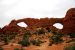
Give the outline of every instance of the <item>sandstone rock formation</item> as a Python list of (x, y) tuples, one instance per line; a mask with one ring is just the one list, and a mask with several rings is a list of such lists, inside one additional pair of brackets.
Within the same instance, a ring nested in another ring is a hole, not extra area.
[(64, 26), (62, 30), (63, 32), (63, 33), (67, 34), (71, 33), (75, 33), (75, 8), (72, 8), (68, 10), (65, 17), (63, 21), (63, 26)]
[[(72, 8), (68, 10), (66, 14), (65, 18), (45, 18), (37, 19), (31, 18), (27, 18), (16, 20), (12, 20), (9, 25), (4, 27), (2, 30), (5, 31), (14, 31), (18, 32), (20, 28), (23, 28), (19, 26), (18, 27), (17, 23), (24, 22), (26, 24), (27, 24), (28, 27), (25, 29), (31, 29), (32, 30), (36, 28), (42, 27), (46, 28), (50, 28), (51, 30), (58, 31), (59, 30), (59, 32), (61, 32), (65, 34), (72, 33), (74, 33), (75, 31), (75, 8)], [(55, 24), (56, 23), (61, 23), (63, 25), (63, 29), (60, 30), (58, 29), (53, 26), (53, 24)]]
[(59, 23), (63, 24), (62, 20), (63, 22), (63, 18), (43, 18), (39, 19), (29, 18), (24, 18), (26, 19), (13, 20), (11, 22), (9, 25), (9, 26), (13, 26), (14, 25), (18, 26), (17, 23), (24, 22), (26, 24), (27, 24), (28, 27), (26, 28), (33, 29), (41, 27), (45, 27), (43, 28), (50, 27), (48, 28), (55, 30), (53, 29), (57, 30), (54, 26), (53, 28), (53, 24), (58, 23)]

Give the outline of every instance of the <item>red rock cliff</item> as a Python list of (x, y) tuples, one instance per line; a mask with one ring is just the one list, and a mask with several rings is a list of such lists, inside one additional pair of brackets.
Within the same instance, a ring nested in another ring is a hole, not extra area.
[(72, 8), (68, 10), (65, 17), (63, 21), (63, 26), (64, 26), (62, 31), (64, 31), (62, 32), (66, 34), (71, 33), (75, 33), (75, 8)]

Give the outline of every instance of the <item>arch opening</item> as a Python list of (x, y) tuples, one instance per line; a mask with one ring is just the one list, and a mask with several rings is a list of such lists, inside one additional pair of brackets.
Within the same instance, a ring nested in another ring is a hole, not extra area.
[(16, 24), (21, 27), (25, 27), (26, 29), (27, 26), (28, 25), (23, 22), (18, 23)]
[(60, 23), (56, 23), (52, 25), (58, 29), (63, 29), (63, 25)]

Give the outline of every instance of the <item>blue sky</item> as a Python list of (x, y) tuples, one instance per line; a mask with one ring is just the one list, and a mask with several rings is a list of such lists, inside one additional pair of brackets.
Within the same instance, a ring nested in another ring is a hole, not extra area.
[(51, 18), (52, 17), (57, 18), (61, 18), (65, 17), (66, 11), (71, 8), (75, 7), (75, 0), (0, 0), (0, 27), (2, 27), (10, 23), (11, 20), (15, 19), (28, 18), (28, 17), (31, 18), (42, 18), (47, 17)]

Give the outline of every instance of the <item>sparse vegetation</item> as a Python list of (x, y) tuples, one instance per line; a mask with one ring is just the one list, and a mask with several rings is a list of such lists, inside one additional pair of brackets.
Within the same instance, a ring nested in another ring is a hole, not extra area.
[(31, 37), (31, 35), (30, 31), (27, 30), (27, 32), (26, 30), (23, 36), (23, 40), (24, 39)]
[(21, 44), (23, 46), (29, 46), (30, 44), (29, 37), (31, 37), (31, 35), (30, 31), (27, 30), (24, 34), (23, 37), (22, 41), (18, 42), (18, 44)]
[(64, 47), (64, 50), (75, 50), (75, 42), (73, 43), (68, 45)]
[(23, 46), (29, 46), (30, 44), (29, 40), (28, 39), (24, 39), (21, 41), (17, 43), (20, 44)]
[(53, 35), (57, 34), (55, 31), (51, 30), (52, 34), (55, 34)]
[(41, 42), (42, 44), (43, 42), (39, 40), (32, 40), (31, 42), (33, 45), (40, 46)]
[[(51, 36), (49, 40), (53, 40), (52, 41), (53, 44), (57, 44), (63, 42), (63, 39), (61, 38), (63, 35), (59, 33), (54, 34), (52, 37)], [(51, 44), (50, 43), (50, 45), (51, 45)]]
[(5, 44), (8, 44), (11, 40), (15, 38), (17, 34), (16, 32), (8, 32), (6, 33), (2, 33), (1, 38), (1, 40), (5, 42)]
[[(27, 47), (30, 46), (31, 44), (36, 46), (40, 46), (43, 43), (44, 40), (43, 40), (43, 38), (47, 39), (45, 37), (49, 38), (48, 40), (49, 40), (49, 46), (52, 46), (52, 44), (59, 44), (59, 43), (62, 43), (63, 41), (62, 37), (64, 36), (62, 33), (58, 33), (49, 29), (45, 30), (44, 28), (40, 28), (34, 31), (34, 32), (32, 33), (32, 32), (29, 31), (29, 30), (24, 30), (24, 34), (23, 35), (21, 35), (22, 38), (21, 38), (21, 40), (18, 41), (18, 44), (22, 45), (22, 47)], [(2, 34), (2, 35), (0, 35), (0, 37), (4, 37), (2, 39), (6, 45), (11, 42), (10, 41), (16, 37), (17, 34), (16, 32), (9, 32), (7, 34)], [(69, 34), (69, 35), (71, 38), (75, 37), (73, 32), (73, 34)], [(15, 48), (14, 50), (24, 50), (24, 49)], [(75, 40), (73, 39), (71, 41), (68, 42), (74, 42)], [(68, 47), (65, 47), (65, 50), (68, 50), (68, 49), (66, 49), (66, 48), (68, 48)], [(74, 46), (73, 47), (71, 47), (71, 49), (74, 49)], [(51, 33), (51, 34), (47, 34), (47, 33)], [(41, 41), (41, 38), (43, 41)], [(0, 48), (0, 50), (3, 50)], [(33, 33), (35, 33), (33, 34)], [(44, 36), (46, 36), (44, 37)], [(47, 32), (46, 32), (47, 31)], [(32, 36), (33, 35), (33, 36)], [(49, 35), (49, 36), (48, 35)], [(70, 47), (69, 47), (70, 48)]]
[(75, 33), (74, 33), (67, 34), (71, 37), (69, 38), (75, 38)]
[(45, 32), (43, 28), (40, 29), (36, 31), (38, 35), (43, 34), (45, 34)]

